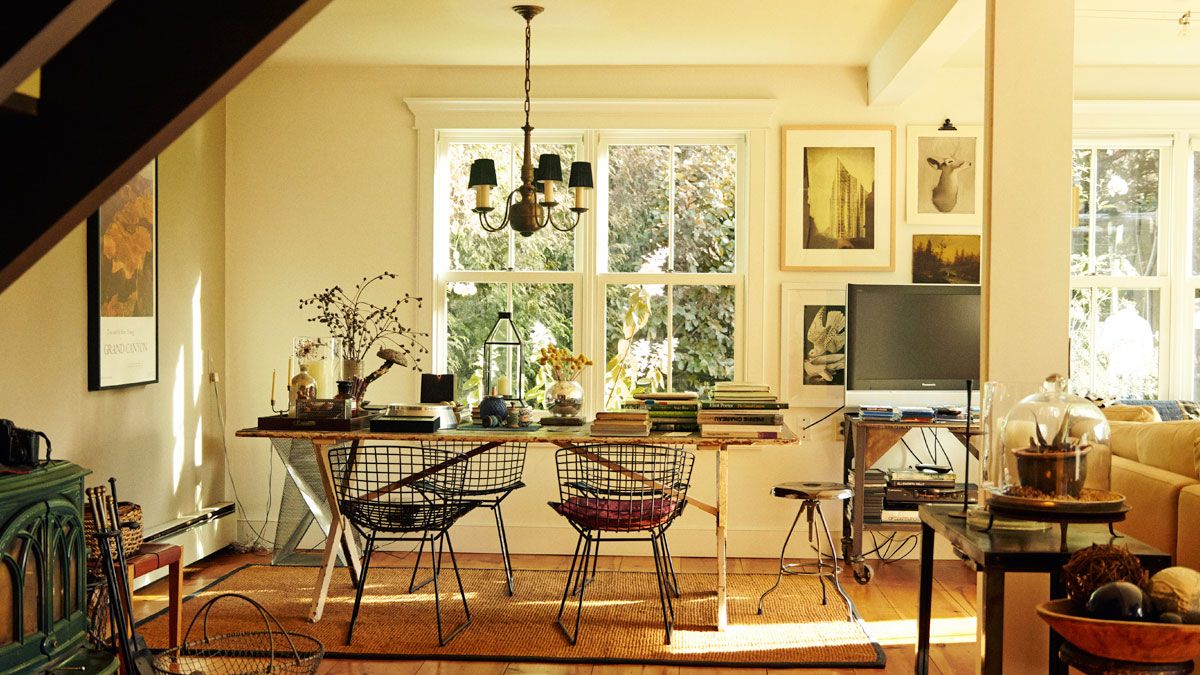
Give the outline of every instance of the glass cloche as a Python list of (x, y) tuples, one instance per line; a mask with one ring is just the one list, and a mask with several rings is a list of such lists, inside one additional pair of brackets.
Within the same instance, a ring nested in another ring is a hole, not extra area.
[(1098, 447), (1108, 447), (1110, 430), (1106, 419), (1098, 407), (1084, 398), (1068, 393), (1066, 377), (1051, 374), (1044, 382), (1040, 392), (1027, 396), (1014, 406), (1007, 417), (1001, 442), (1005, 464), (1003, 485), (998, 492), (1004, 497), (1041, 502), (1051, 507), (1055, 503), (1090, 501), (1091, 496), (1103, 499), (1111, 493), (1092, 495), (1083, 489), (1087, 475), (1089, 454)]

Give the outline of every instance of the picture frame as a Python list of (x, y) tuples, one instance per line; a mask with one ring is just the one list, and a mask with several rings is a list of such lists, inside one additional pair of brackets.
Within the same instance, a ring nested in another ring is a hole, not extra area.
[(895, 269), (895, 126), (796, 126), (788, 125), (781, 128), (781, 269), (787, 271), (891, 271)]
[(158, 215), (157, 160), (154, 160), (114, 193), (87, 220), (88, 332), (88, 389), (94, 391), (158, 383)]
[(835, 407), (845, 404), (846, 313), (847, 291), (845, 284), (820, 284), (782, 283), (781, 287), (780, 400), (799, 407)]
[(978, 285), (981, 280), (981, 234), (912, 234), (912, 284), (953, 284)]
[(937, 126), (909, 125), (907, 129), (906, 166), (906, 221), (910, 224), (982, 227), (983, 218), (983, 160), (984, 128), (980, 126), (960, 126), (952, 130), (945, 130)]

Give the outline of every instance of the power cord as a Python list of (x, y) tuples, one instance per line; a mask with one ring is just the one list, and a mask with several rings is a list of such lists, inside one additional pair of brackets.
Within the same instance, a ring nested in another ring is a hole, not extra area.
[[(225, 471), (233, 491), (234, 500), (240, 513), (249, 515), (240, 498), (237, 488), (236, 482), (230, 469), (230, 455), (227, 443), (227, 429), (219, 392), (218, 381), (210, 375), (216, 372), (213, 368), (211, 356), (208, 357), (210, 378), (220, 430), (220, 435), (225, 461)], [(249, 545), (235, 544), (234, 548), (240, 552), (261, 552), (266, 551), (274, 547), (274, 542), (266, 538), (262, 530), (255, 527), (247, 517), (246, 525), (256, 537)], [(273, 498), (273, 483), (274, 465), (273, 456), (269, 456), (268, 494), (263, 518), (264, 528), (270, 514), (270, 509)]]
[(838, 412), (845, 409), (845, 404), (831, 411), (819, 419), (801, 428), (804, 430), (807, 430), (812, 428), (831, 417)]

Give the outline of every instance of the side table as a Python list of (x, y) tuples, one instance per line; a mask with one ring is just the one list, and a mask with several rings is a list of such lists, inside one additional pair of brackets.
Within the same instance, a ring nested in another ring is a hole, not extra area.
[[(961, 515), (962, 505), (922, 505), (919, 510), (921, 525), (918, 637), (915, 672), (922, 675), (928, 673), (933, 575), (933, 547), (935, 533), (943, 536), (965, 554), (983, 576), (981, 589), (982, 605), (979, 610), (983, 636), (980, 646), (983, 675), (1001, 675), (1003, 666), (1004, 584), (1006, 572), (1049, 574), (1049, 589), (1051, 598), (1065, 597), (1059, 574), (1072, 553), (1095, 544), (1105, 545), (1115, 543), (1125, 546), (1152, 572), (1170, 566), (1172, 556), (1132, 537), (1112, 535), (1105, 525), (1072, 525), (1068, 528), (1064, 547), (1057, 529), (1038, 531), (1013, 531), (995, 530), (983, 532), (969, 528)], [(1068, 667), (1058, 659), (1058, 652), (1063, 642), (1060, 636), (1050, 631), (1049, 673), (1067, 675)]]

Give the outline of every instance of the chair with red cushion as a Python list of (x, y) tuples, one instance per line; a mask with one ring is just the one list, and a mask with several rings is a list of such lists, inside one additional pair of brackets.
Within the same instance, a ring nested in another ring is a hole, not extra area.
[[(607, 541), (649, 540), (653, 551), (666, 644), (670, 643), (674, 619), (672, 594), (678, 596), (678, 587), (666, 542), (666, 531), (685, 507), (694, 459), (693, 453), (678, 447), (643, 445), (605, 444), (562, 448), (555, 453), (561, 500), (549, 504), (555, 511), (566, 518), (579, 533), (556, 621), (573, 646), (577, 642), (586, 587), (594, 580), (601, 538)], [(569, 594), (578, 596), (574, 630), (569, 630), (562, 620)]]

